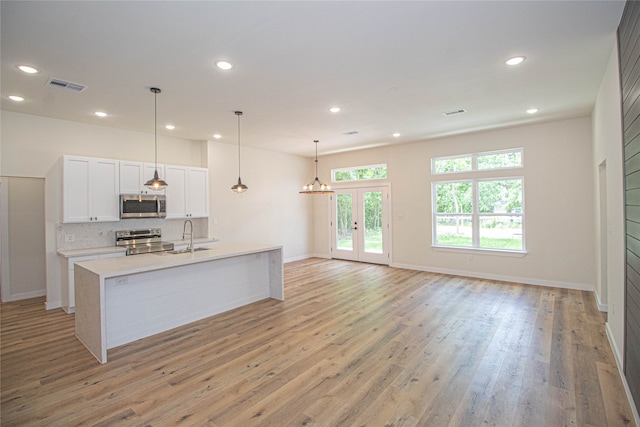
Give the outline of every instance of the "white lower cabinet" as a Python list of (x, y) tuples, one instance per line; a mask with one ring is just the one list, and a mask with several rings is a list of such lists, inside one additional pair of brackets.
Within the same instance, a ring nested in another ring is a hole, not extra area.
[(75, 312), (75, 278), (74, 271), (75, 263), (100, 259), (120, 257), (125, 256), (125, 252), (123, 252), (105, 254), (81, 256), (65, 258), (61, 258), (61, 263), (62, 279), (61, 283), (62, 297), (62, 307), (64, 311), (70, 314)]

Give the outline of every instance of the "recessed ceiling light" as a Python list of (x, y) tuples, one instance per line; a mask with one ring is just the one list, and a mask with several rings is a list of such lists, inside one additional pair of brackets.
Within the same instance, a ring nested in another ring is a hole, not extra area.
[(106, 113), (101, 111), (98, 111), (94, 112), (95, 115), (99, 117), (106, 117), (109, 115)]
[(340, 107), (331, 107), (329, 110), (330, 112), (335, 113), (339, 112), (341, 110)]
[(30, 66), (24, 65), (18, 65), (17, 68), (22, 71), (29, 74), (34, 74), (39, 72), (37, 69)]
[(396, 132), (392, 134), (392, 136), (397, 138), (398, 137), (401, 135), (400, 133)]
[(219, 139), (222, 138), (222, 135), (218, 134), (213, 134), (213, 136), (215, 139)]
[(538, 112), (540, 110), (537, 108), (531, 108), (525, 111), (529, 114), (534, 114)]
[(510, 65), (511, 66), (520, 64), (527, 58), (523, 56), (517, 56), (507, 59), (505, 62), (506, 65)]
[(232, 64), (226, 61), (218, 61), (217, 60), (216, 65), (219, 69), (225, 70), (229, 70), (234, 67), (233, 66)]
[(171, 124), (167, 124), (166, 126), (165, 124), (165, 128), (169, 130), (171, 130), (175, 129), (175, 126)]
[(9, 95), (8, 98), (12, 100), (17, 102), (21, 102), (24, 101), (24, 98), (16, 95)]

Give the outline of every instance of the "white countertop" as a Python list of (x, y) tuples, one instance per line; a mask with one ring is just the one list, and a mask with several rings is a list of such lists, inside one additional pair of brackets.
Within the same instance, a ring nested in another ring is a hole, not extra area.
[(115, 277), (180, 266), (210, 261), (220, 259), (282, 249), (282, 246), (252, 243), (229, 243), (227, 244), (217, 244), (212, 246), (207, 250), (190, 253), (177, 254), (155, 253), (82, 262), (76, 264), (104, 278)]
[[(115, 246), (109, 246), (93, 248), (88, 248), (69, 250), (62, 249), (57, 251), (58, 255), (65, 258), (69, 258), (85, 256), (118, 253), (125, 253), (127, 248)], [(194, 238), (194, 246), (201, 246), (217, 242), (219, 240), (215, 238)], [(168, 242), (172, 243), (176, 246), (181, 246), (190, 244), (188, 240), (168, 240)]]

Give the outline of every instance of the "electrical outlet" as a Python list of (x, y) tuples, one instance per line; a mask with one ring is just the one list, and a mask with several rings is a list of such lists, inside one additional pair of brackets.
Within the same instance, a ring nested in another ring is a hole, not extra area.
[(218, 221), (217, 218), (213, 218), (213, 225), (217, 225)]
[(65, 237), (65, 242), (74, 242), (75, 238), (73, 234), (66, 234)]

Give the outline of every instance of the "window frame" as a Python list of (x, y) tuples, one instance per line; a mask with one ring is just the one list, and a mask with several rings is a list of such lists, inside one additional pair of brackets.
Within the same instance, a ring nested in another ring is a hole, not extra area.
[[(432, 230), (432, 247), (441, 250), (464, 251), (484, 251), (497, 253), (522, 255), (526, 254), (525, 211), (525, 189), (524, 176), (493, 176), (495, 177), (477, 178), (471, 178), (437, 181), (432, 181), (431, 190)], [(522, 211), (519, 213), (483, 213), (479, 212), (479, 198), (478, 183), (482, 182), (497, 181), (506, 181), (508, 180), (519, 180), (521, 183)], [(522, 240), (522, 249), (515, 249), (484, 248), (480, 246), (480, 222), (483, 217), (512, 217), (517, 216), (521, 218)], [(472, 209), (471, 213), (447, 213), (437, 212), (437, 186), (452, 183), (471, 183), (472, 193)], [(472, 237), (472, 246), (466, 246), (444, 245), (437, 243), (437, 221), (438, 217), (456, 217), (458, 216), (471, 217)]]
[[(512, 148), (514, 149), (494, 150), (490, 151), (464, 154), (431, 158), (431, 175), (442, 175), (462, 173), (482, 172), (515, 169), (519, 169), (524, 167), (524, 148)], [(500, 154), (506, 154), (508, 153), (520, 153), (521, 162), (520, 165), (491, 168), (481, 169), (478, 168), (478, 157)], [(471, 169), (459, 171), (454, 171), (436, 172), (436, 161), (461, 159), (462, 158), (471, 158)]]

